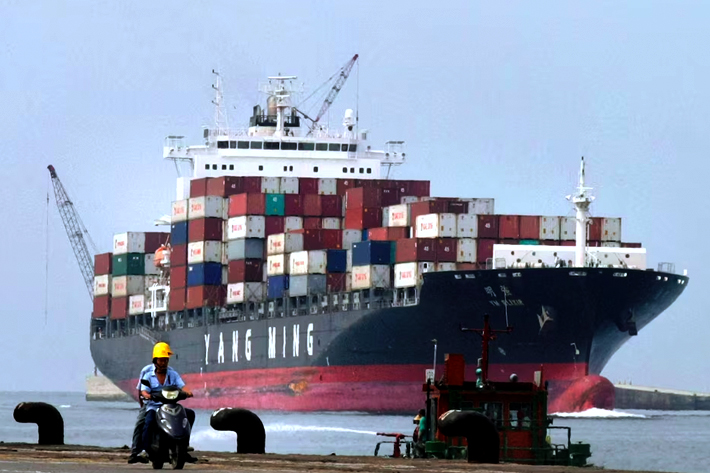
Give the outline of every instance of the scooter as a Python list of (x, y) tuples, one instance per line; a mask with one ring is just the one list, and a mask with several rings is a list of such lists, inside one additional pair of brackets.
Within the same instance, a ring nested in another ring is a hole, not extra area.
[[(182, 469), (187, 459), (191, 428), (185, 409), (178, 402), (187, 398), (187, 394), (175, 386), (164, 386), (160, 393), (151, 393), (151, 400), (162, 403), (156, 414), (155, 424), (153, 428), (149, 458), (154, 469), (162, 469), (164, 463), (169, 462), (173, 469)], [(150, 383), (146, 380), (141, 380), (141, 384), (150, 388)]]

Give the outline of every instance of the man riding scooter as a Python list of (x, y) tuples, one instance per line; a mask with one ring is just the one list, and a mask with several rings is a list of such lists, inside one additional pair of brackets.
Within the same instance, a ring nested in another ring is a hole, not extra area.
[[(163, 404), (152, 399), (152, 394), (159, 394), (165, 386), (173, 386), (180, 389), (188, 398), (193, 396), (192, 392), (186, 387), (184, 382), (180, 376), (175, 370), (168, 366), (169, 362), (169, 357), (173, 354), (168, 344), (163, 342), (159, 342), (154, 346), (153, 353), (153, 367), (146, 372), (142, 379), (148, 383), (151, 387), (145, 386), (141, 392), (142, 397), (146, 400), (146, 411), (145, 422), (142, 439), (142, 443), (145, 450), (150, 453), (149, 445), (150, 447), (156, 416), (156, 411)], [(185, 409), (190, 425), (194, 423), (195, 414), (193, 410), (189, 409)], [(195, 458), (188, 455), (186, 461), (189, 462), (196, 462)]]

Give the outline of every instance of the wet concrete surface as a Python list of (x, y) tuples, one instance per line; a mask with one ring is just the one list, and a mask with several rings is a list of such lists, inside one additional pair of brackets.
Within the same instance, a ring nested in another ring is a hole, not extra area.
[[(478, 472), (525, 473), (549, 473), (603, 471), (609, 473), (618, 473), (622, 471), (609, 469), (539, 466), (508, 464), (491, 465), (471, 464), (461, 460), (394, 459), (385, 457), (290, 455), (267, 454), (263, 455), (238, 455), (233, 453), (196, 451), (192, 453), (199, 459), (198, 463), (185, 465), (185, 470), (194, 472), (225, 471), (249, 473), (264, 472), (276, 473), (295, 472), (333, 473), (352, 472), (374, 473), (415, 472), (450, 473)], [(134, 470), (153, 471), (150, 464), (127, 464), (128, 450), (81, 446), (39, 446), (27, 444), (14, 444), (0, 443), (0, 473), (36, 473), (89, 472), (110, 473)], [(171, 465), (165, 465), (165, 469), (169, 470)], [(634, 473), (625, 469), (624, 473)]]

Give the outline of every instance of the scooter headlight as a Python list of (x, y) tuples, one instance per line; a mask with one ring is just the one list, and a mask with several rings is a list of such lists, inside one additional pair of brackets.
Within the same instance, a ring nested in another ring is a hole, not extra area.
[(165, 399), (172, 400), (177, 399), (179, 392), (180, 391), (174, 390), (162, 390), (162, 394)]

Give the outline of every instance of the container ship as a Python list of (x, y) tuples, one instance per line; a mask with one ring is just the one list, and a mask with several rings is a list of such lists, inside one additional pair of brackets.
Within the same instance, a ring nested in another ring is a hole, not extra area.
[(429, 181), (390, 180), (390, 171), (407, 160), (403, 141), (388, 141), (381, 150), (372, 149), (352, 110), (345, 111), (342, 128), (333, 132), (294, 107), (295, 76), (276, 76), (261, 85), (267, 96), (266, 108), (255, 106), (247, 129), (228, 129), (223, 122), (221, 86), (217, 79), (215, 127), (204, 130), (204, 143), (187, 147), (182, 136), (166, 137), (163, 157), (190, 167), (191, 176), (177, 178), (177, 197), (168, 220), (170, 232), (126, 232), (113, 236), (113, 252), (96, 255), (90, 349), (97, 368), (123, 390), (134, 397), (138, 372), (149, 362), (153, 342), (168, 341), (175, 354), (171, 363), (194, 391), (193, 408), (239, 407), (260, 410), (306, 411), (417, 412), (425, 398), (421, 384), (442, 378), (446, 353), (464, 354), (473, 379), (481, 347), (477, 334), (461, 329), (481, 327), (486, 313), (495, 329), (506, 330), (491, 344), (489, 380), (506, 381), (514, 374), (522, 381), (545, 378), (550, 392), (550, 412), (580, 411), (591, 407), (614, 408), (614, 386), (598, 374), (620, 346), (672, 304), (689, 282), (668, 263), (657, 270), (646, 267), (646, 250), (639, 244), (623, 243), (620, 218), (588, 216), (593, 198), (585, 184), (583, 160), (578, 189), (569, 197), (572, 216), (497, 214), (493, 198), (432, 198)]

